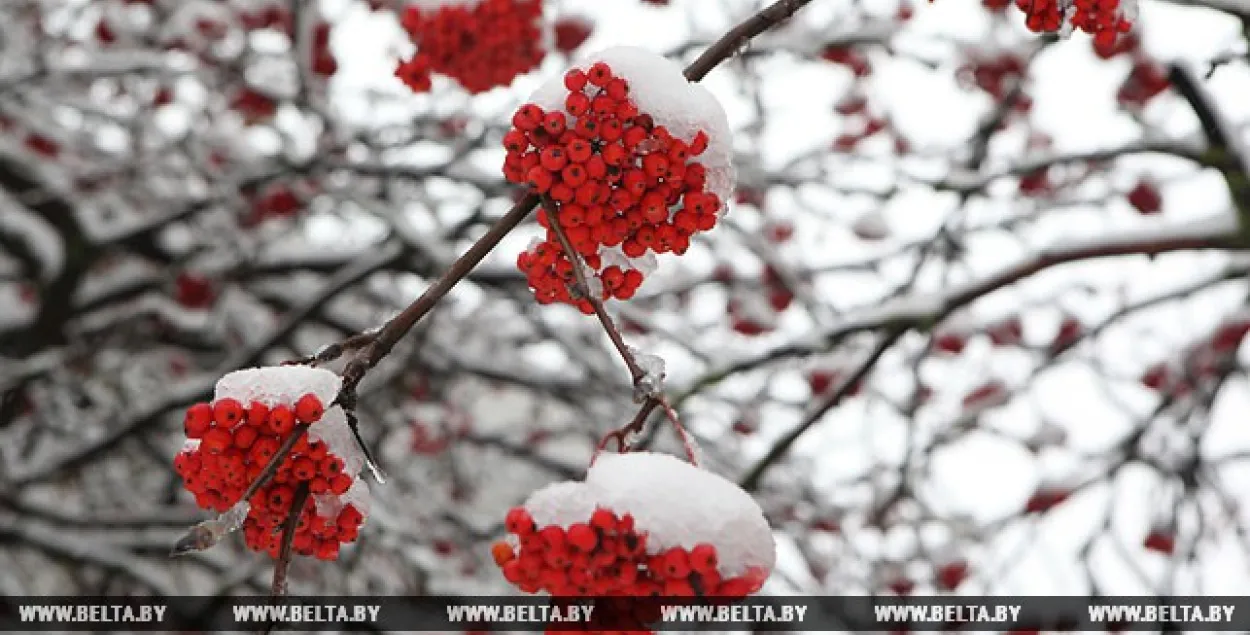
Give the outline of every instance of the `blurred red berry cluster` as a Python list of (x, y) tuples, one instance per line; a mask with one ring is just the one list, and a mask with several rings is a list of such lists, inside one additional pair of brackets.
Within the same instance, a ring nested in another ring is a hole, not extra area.
[(471, 93), (481, 93), (496, 87), (509, 85), (516, 76), (534, 69), (545, 56), (540, 25), (543, 7), (540, 0), (485, 0), (473, 6), (449, 5), (432, 10), (411, 5), (405, 8), (400, 23), (418, 49), (412, 58), (400, 62), (394, 74), (414, 92), (425, 92), (431, 89), (431, 74), (436, 73), (445, 75), (455, 80)]

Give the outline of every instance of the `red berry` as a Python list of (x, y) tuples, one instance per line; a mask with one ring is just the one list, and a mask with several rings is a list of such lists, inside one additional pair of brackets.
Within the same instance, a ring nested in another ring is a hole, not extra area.
[(324, 408), (319, 398), (312, 394), (305, 394), (296, 403), (294, 412), (297, 419), (302, 423), (310, 424), (316, 422), (321, 419), (324, 413)]
[(231, 428), (242, 420), (244, 412), (242, 406), (238, 401), (231, 398), (223, 398), (213, 403), (213, 418), (218, 424), (227, 428)]
[(567, 537), (568, 543), (584, 552), (589, 552), (593, 550), (598, 543), (598, 537), (594, 529), (587, 525), (581, 523), (577, 523), (570, 526), (567, 533)]
[(264, 404), (258, 401), (254, 401), (249, 405), (246, 417), (248, 425), (259, 427), (263, 427), (266, 423), (269, 411), (269, 408)]
[(678, 547), (674, 547), (665, 552), (662, 556), (662, 565), (665, 575), (669, 578), (683, 578), (689, 575), (690, 571), (690, 565), (687, 553), (682, 549)]
[(567, 89), (571, 91), (581, 91), (585, 86), (587, 82), (587, 76), (580, 69), (572, 69), (565, 74), (564, 79), (564, 84)]
[(290, 433), (294, 429), (296, 422), (294, 413), (288, 406), (280, 404), (271, 410), (268, 419), (268, 427), (269, 431), (280, 436), (284, 436)]
[(493, 544), (491, 549), (493, 558), (497, 565), (502, 567), (513, 561), (516, 555), (512, 547), (506, 542), (500, 541)]
[(341, 495), (346, 493), (350, 488), (352, 484), (352, 478), (345, 474), (341, 473), (334, 476), (329, 479), (329, 490), (336, 495)]
[(213, 407), (206, 403), (197, 403), (192, 406), (186, 411), (184, 419), (184, 429), (186, 436), (190, 439), (198, 439), (202, 437), (207, 430), (211, 427), (213, 420)]
[(524, 537), (534, 532), (536, 528), (533, 520), (528, 511), (521, 507), (516, 507), (509, 510), (505, 520), (505, 528), (509, 533)]
[(245, 451), (250, 448), (259, 436), (258, 428), (250, 426), (241, 426), (234, 430), (232, 440), (233, 446)]
[(718, 560), (716, 548), (712, 544), (702, 543), (697, 545), (690, 551), (688, 559), (691, 568), (702, 575), (716, 571), (718, 564)]
[(202, 438), (200, 448), (204, 451), (213, 454), (218, 454), (223, 452), (233, 444), (233, 435), (227, 430), (220, 427), (214, 427), (206, 432)]

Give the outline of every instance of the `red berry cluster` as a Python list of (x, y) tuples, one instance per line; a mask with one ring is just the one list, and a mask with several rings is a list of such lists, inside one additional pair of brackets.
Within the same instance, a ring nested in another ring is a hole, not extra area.
[(1166, 69), (1162, 65), (1144, 58), (1139, 58), (1134, 61), (1134, 65), (1129, 75), (1117, 92), (1117, 100), (1121, 105), (1133, 107), (1143, 107), (1146, 103), (1166, 90), (1170, 84)]
[(1026, 70), (1025, 61), (1018, 56), (1010, 53), (1004, 53), (995, 55), (977, 55), (959, 70), (959, 80), (969, 85), (974, 85), (996, 99), (1001, 100), (1008, 94), (1008, 90), (1024, 77)]
[(857, 77), (865, 77), (871, 73), (872, 67), (866, 55), (855, 47), (842, 45), (832, 45), (825, 48), (821, 53), (821, 57), (828, 61), (845, 66)]
[(251, 88), (245, 88), (235, 94), (231, 101), (230, 107), (241, 114), (248, 124), (260, 123), (271, 119), (277, 112), (277, 102), (271, 97)]
[(246, 225), (255, 225), (269, 219), (277, 219), (294, 217), (304, 207), (304, 203), (291, 185), (279, 183), (270, 186), (262, 192), (255, 195), (251, 201), (250, 215), (244, 219)]
[[(323, 405), (315, 395), (306, 394), (293, 405), (280, 404), (271, 408), (259, 402), (245, 406), (235, 399), (223, 398), (211, 403), (198, 403), (188, 408), (184, 421), (185, 436), (199, 442), (196, 448), (182, 451), (175, 457), (174, 467), (201, 508), (224, 512), (238, 503), (248, 487), (261, 473), (299, 423), (312, 424), (324, 415)], [(282, 542), (283, 526), (292, 507), (296, 486), (307, 482), (311, 494), (345, 494), (354, 482), (342, 459), (330, 453), (323, 441), (310, 441), (304, 434), (285, 458), (272, 480), (254, 494), (243, 527), (248, 548), (277, 557)], [(297, 522), (293, 548), (300, 555), (313, 555), (324, 560), (336, 560), (341, 544), (354, 541), (364, 516), (354, 506), (346, 505), (334, 519), (317, 516), (314, 503), (306, 502)]]
[(401, 24), (417, 48), (416, 55), (398, 65), (395, 75), (416, 93), (430, 90), (432, 72), (452, 77), (471, 93), (481, 93), (496, 87), (509, 85), (515, 77), (536, 67), (544, 57), (539, 21), (542, 15), (541, 0), (484, 0), (475, 6), (443, 6), (434, 11), (423, 10), (411, 5), (406, 8), (401, 19)]
[(189, 309), (206, 309), (211, 308), (217, 297), (217, 292), (215, 282), (208, 277), (192, 272), (183, 272), (176, 277), (175, 284), (175, 300), (181, 305)]
[(571, 53), (579, 47), (589, 38), (593, 31), (593, 24), (584, 18), (577, 16), (573, 16), (560, 19), (553, 25), (555, 49), (566, 54)]
[(1060, 29), (1066, 18), (1070, 25), (1094, 36), (1095, 46), (1100, 49), (1113, 48), (1120, 33), (1128, 33), (1132, 28), (1132, 23), (1122, 15), (1120, 0), (1016, 0), (1016, 6), (1026, 14), (1026, 27), (1035, 32), (1052, 32)]
[(1148, 550), (1156, 552), (1165, 555), (1171, 555), (1175, 552), (1176, 540), (1175, 531), (1167, 526), (1156, 526), (1151, 528), (1149, 532), (1143, 541), (1143, 547)]
[(331, 31), (330, 23), (321, 22), (315, 26), (313, 33), (311, 54), (312, 58), (311, 70), (315, 74), (322, 77), (328, 77), (334, 75), (338, 69), (338, 62), (329, 47)]
[[(533, 191), (550, 198), (557, 205), (558, 221), (572, 245), (602, 284), (601, 299), (630, 299), (643, 281), (644, 273), (632, 267), (603, 263), (600, 250), (618, 247), (627, 258), (639, 258), (650, 252), (684, 254), (693, 234), (714, 228), (721, 202), (717, 195), (706, 190), (708, 172), (703, 164), (692, 160), (708, 149), (709, 137), (700, 130), (689, 143), (677, 138), (629, 99), (630, 87), (624, 78), (616, 77), (608, 64), (599, 61), (585, 71), (574, 69), (565, 74), (564, 83), (569, 92), (564, 105), (566, 112), (545, 110), (533, 103), (522, 106), (513, 117), (513, 128), (503, 139), (507, 154), (503, 170), (508, 181), (527, 184)], [(562, 302), (573, 304), (589, 315), (593, 309), (587, 300), (574, 298), (568, 286), (575, 279), (574, 266), (563, 250), (545, 210), (538, 211), (538, 223), (548, 229), (546, 240), (517, 259), (540, 303)]]
[(556, 597), (686, 597), (707, 596), (739, 599), (756, 592), (762, 587), (765, 577), (752, 571), (737, 577), (723, 578), (718, 571), (718, 555), (715, 545), (701, 543), (689, 549), (674, 547), (657, 554), (647, 554), (647, 533), (635, 526), (634, 518), (628, 513), (619, 516), (607, 509), (597, 508), (586, 523), (574, 523), (566, 529), (556, 524), (539, 528), (525, 507), (515, 507), (506, 516), (506, 530), (519, 540), (519, 549), (506, 541), (496, 542), (491, 552), (507, 580), (526, 593), (545, 591)]
[(1140, 379), (1142, 385), (1155, 391), (1176, 398), (1182, 398), (1192, 393), (1197, 383), (1219, 378), (1225, 373), (1230, 361), (1237, 353), (1250, 331), (1250, 317), (1236, 316), (1225, 321), (1209, 336), (1198, 342), (1187, 351), (1180, 362), (1175, 364), (1167, 361), (1157, 363), (1148, 368)]

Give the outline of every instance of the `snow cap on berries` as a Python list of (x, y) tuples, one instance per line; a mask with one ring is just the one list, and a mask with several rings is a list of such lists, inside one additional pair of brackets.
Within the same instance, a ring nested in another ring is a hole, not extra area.
[[(596, 62), (605, 62), (611, 69), (613, 74), (626, 80), (630, 88), (630, 98), (641, 112), (651, 115), (657, 124), (665, 126), (673, 136), (689, 143), (700, 130), (708, 136), (708, 147), (697, 159), (707, 170), (707, 190), (717, 195), (722, 202), (732, 200), (736, 175), (733, 165), (732, 137), (727, 115), (713, 94), (701, 85), (687, 81), (679, 64), (653, 52), (637, 47), (622, 46), (607, 49), (587, 57), (574, 66), (584, 71)], [(565, 112), (565, 99), (569, 93), (563, 82), (563, 75), (548, 80), (531, 95), (528, 101), (540, 106), (546, 111)]]
[(536, 492), (526, 501), (525, 506), (538, 526), (558, 525), (566, 528), (576, 523), (585, 523), (599, 506), (620, 515), (631, 514), (639, 530), (647, 533), (647, 552), (655, 554), (677, 546), (689, 550), (702, 543), (714, 545), (719, 560), (718, 571), (726, 577), (743, 575), (754, 568), (768, 574), (775, 564), (775, 546), (771, 530), (760, 508), (749, 494), (730, 481), (670, 455), (645, 452), (601, 455), (590, 469), (583, 483), (569, 482), (556, 483)]
[(281, 404), (292, 406), (305, 394), (313, 394), (324, 404), (328, 405), (336, 398), (341, 386), (341, 378), (331, 371), (304, 366), (279, 366), (246, 369), (232, 372), (219, 379), (215, 389), (214, 401), (230, 398), (246, 405), (256, 401), (270, 407)]

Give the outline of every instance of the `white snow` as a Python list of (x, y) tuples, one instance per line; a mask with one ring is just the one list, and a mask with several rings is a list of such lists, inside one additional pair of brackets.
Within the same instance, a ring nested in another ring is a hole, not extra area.
[[(703, 164), (707, 170), (707, 189), (719, 196), (724, 210), (734, 191), (735, 173), (733, 165), (732, 133), (726, 113), (713, 94), (699, 84), (688, 82), (678, 64), (653, 52), (637, 47), (621, 46), (607, 49), (582, 59), (575, 67), (585, 70), (598, 61), (608, 63), (614, 75), (624, 78), (630, 85), (630, 97), (642, 113), (650, 114), (657, 124), (664, 126), (676, 137), (689, 143), (700, 130), (709, 136), (708, 149), (694, 160)], [(564, 112), (564, 104), (568, 93), (562, 74), (547, 80), (528, 99), (545, 110)]]
[(216, 385), (214, 400), (233, 397), (246, 407), (251, 401), (258, 401), (270, 407), (280, 404), (293, 406), (299, 398), (308, 393), (316, 395), (323, 405), (329, 405), (336, 397), (341, 385), (341, 378), (329, 370), (295, 365), (253, 368), (232, 372), (219, 379)]
[(862, 215), (853, 222), (852, 229), (855, 235), (862, 240), (869, 241), (879, 241), (890, 237), (890, 228), (882, 213), (878, 210), (874, 209)]
[(345, 472), (355, 477), (359, 474), (365, 463), (365, 457), (348, 425), (344, 411), (338, 405), (326, 411), (321, 419), (308, 428), (309, 442), (320, 440), (326, 443), (330, 452), (342, 459), (346, 463)]
[(349, 504), (355, 507), (366, 521), (369, 517), (371, 509), (371, 497), (368, 485), (362, 478), (356, 478), (347, 492), (340, 496), (331, 494), (313, 495), (317, 515), (326, 518), (334, 518)]
[(771, 573), (776, 557), (772, 532), (760, 508), (749, 494), (730, 481), (670, 455), (645, 452), (632, 452), (624, 454), (602, 454), (588, 472), (584, 483), (572, 482), (556, 483), (534, 493), (524, 505), (539, 526), (556, 525), (564, 527), (588, 520), (597, 506), (619, 514), (632, 514), (638, 530), (647, 532), (647, 552), (653, 554), (678, 546), (689, 549), (702, 542), (716, 546), (722, 577), (740, 576), (753, 567)]
[(665, 361), (661, 357), (643, 352), (631, 347), (626, 348), (633, 355), (638, 365), (644, 372), (644, 376), (636, 383), (643, 396), (657, 395), (663, 392), (666, 373)]
[(634, 269), (648, 276), (658, 269), (658, 260), (655, 254), (649, 251), (637, 258), (631, 258), (625, 255), (621, 248), (617, 247), (601, 247), (599, 251), (603, 267), (615, 265), (625, 270)]

